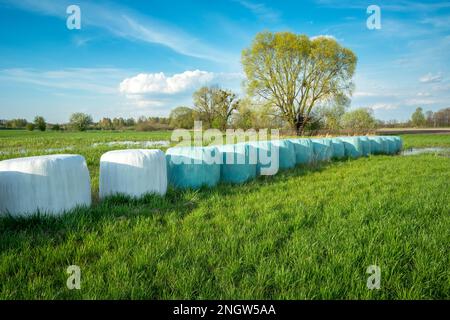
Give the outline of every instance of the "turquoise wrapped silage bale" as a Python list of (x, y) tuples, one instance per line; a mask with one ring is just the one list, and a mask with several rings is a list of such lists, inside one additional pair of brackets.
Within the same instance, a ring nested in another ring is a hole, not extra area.
[(332, 158), (336, 159), (340, 159), (345, 158), (345, 148), (344, 144), (340, 138), (330, 138), (332, 146), (333, 154)]
[(402, 138), (397, 136), (393, 136), (392, 138), (396, 141), (396, 153), (401, 152), (403, 147), (403, 143)]
[(278, 147), (279, 159), (279, 165), (280, 169), (287, 169), (294, 168), (296, 164), (296, 156), (294, 146), (292, 142), (288, 140), (272, 140), (272, 146), (274, 147)]
[(296, 157), (296, 164), (308, 164), (312, 162), (314, 153), (313, 152), (313, 145), (310, 139), (302, 138), (298, 139), (290, 139), (291, 143), (293, 144)]
[(344, 144), (346, 157), (354, 158), (358, 158), (362, 156), (363, 154), (363, 148), (359, 137), (341, 137), (340, 139)]
[(245, 143), (240, 143), (236, 144), (217, 146), (218, 150), (222, 153), (223, 161), (220, 167), (220, 173), (221, 181), (233, 183), (243, 183), (256, 177), (257, 163), (257, 149), (250, 145)]
[(371, 153), (376, 155), (381, 154), (385, 154), (386, 152), (386, 143), (382, 137), (376, 136), (369, 136), (368, 138), (370, 142), (371, 146)]
[(222, 161), (221, 155), (217, 147), (176, 147), (174, 148), (169, 148), (166, 152), (166, 157), (169, 183), (177, 188), (191, 188), (196, 189), (205, 186), (213, 187), (220, 181), (220, 164)]
[(279, 170), (279, 149), (272, 145), (271, 141), (252, 141), (247, 144), (253, 147), (257, 150), (257, 163), (256, 172), (257, 176), (262, 175), (275, 175)]
[(389, 136), (382, 136), (383, 140), (386, 142), (387, 146), (387, 148), (386, 153), (390, 155), (396, 154), (397, 152), (397, 143), (393, 137)]
[(331, 141), (330, 139), (320, 138), (316, 138), (318, 139), (311, 139), (313, 146), (314, 157), (314, 161), (329, 161), (331, 160), (333, 155), (333, 151)]
[(371, 145), (370, 141), (367, 136), (361, 136), (359, 137), (362, 147), (362, 155), (365, 156), (369, 156), (371, 153)]

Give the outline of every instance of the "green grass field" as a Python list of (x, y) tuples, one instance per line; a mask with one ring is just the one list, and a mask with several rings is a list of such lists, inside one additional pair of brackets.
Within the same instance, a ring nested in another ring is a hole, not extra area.
[[(0, 299), (9, 299), (309, 299), (450, 299), (450, 158), (432, 154), (413, 156), (373, 156), (356, 160), (338, 161), (313, 167), (298, 167), (271, 177), (263, 177), (242, 186), (221, 185), (215, 188), (196, 191), (169, 191), (166, 197), (148, 196), (138, 202), (118, 197), (57, 218), (0, 219)], [(69, 153), (79, 153), (86, 157), (91, 174), (94, 194), (97, 188), (99, 158), (103, 152), (124, 146), (91, 147), (93, 143), (117, 140), (170, 140), (170, 132), (138, 133), (133, 132), (115, 133), (50, 133), (0, 131), (0, 159), (48, 153), (45, 149), (73, 146)], [(450, 146), (450, 135), (403, 135), (405, 147)], [(381, 290), (368, 290), (366, 269), (369, 265), (378, 265), (381, 269)], [(66, 268), (74, 264), (81, 267), (81, 290), (68, 290)]]

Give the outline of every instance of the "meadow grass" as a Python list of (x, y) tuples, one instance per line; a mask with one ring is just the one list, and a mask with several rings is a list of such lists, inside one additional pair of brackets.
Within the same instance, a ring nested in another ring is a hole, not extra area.
[[(129, 299), (423, 299), (450, 298), (450, 214), (450, 158), (430, 154), (413, 156), (374, 156), (292, 169), (271, 177), (264, 177), (240, 186), (222, 184), (215, 188), (192, 191), (169, 190), (166, 197), (148, 196), (139, 201), (118, 197), (94, 204), (90, 209), (81, 208), (63, 217), (0, 218), (0, 299)], [(450, 135), (433, 135), (421, 137), (404, 135), (405, 146), (449, 146)], [(86, 133), (69, 135), (69, 139), (80, 139), (80, 153), (89, 156), (91, 176), (98, 168), (98, 159), (105, 148), (83, 148)], [(81, 290), (68, 290), (66, 268), (74, 264), (80, 266), (82, 271)], [(369, 265), (378, 265), (381, 269), (381, 290), (368, 290), (366, 269)], [(3, 143), (28, 147), (21, 137), (0, 135), (1, 149), (7, 149)], [(48, 140), (54, 139), (67, 144), (57, 133), (49, 133)], [(138, 140), (126, 135), (131, 133), (121, 133), (122, 140)], [(93, 139), (110, 139), (96, 133)], [(158, 141), (164, 133), (154, 133)], [(151, 140), (143, 133), (142, 140)], [(424, 140), (437, 143), (428, 145)]]

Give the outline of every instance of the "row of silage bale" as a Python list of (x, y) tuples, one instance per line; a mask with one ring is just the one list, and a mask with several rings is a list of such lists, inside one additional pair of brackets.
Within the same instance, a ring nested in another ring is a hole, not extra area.
[[(313, 139), (293, 139), (266, 141), (257, 141), (232, 145), (205, 147), (187, 147), (169, 148), (165, 154), (159, 150), (135, 150), (131, 149), (107, 152), (100, 159), (100, 197), (104, 198), (111, 195), (123, 194), (137, 198), (149, 193), (164, 195), (167, 189), (168, 182), (176, 188), (198, 188), (202, 186), (215, 186), (220, 180), (232, 183), (242, 183), (250, 180), (259, 175), (272, 175), (277, 173), (279, 169), (289, 169), (296, 165), (347, 157), (354, 158), (371, 154), (396, 154), (402, 149), (402, 141), (399, 137), (387, 136), (374, 136), (372, 137), (344, 137)], [(23, 158), (0, 161), (0, 214), (30, 214), (38, 211), (53, 214), (60, 214), (79, 206), (90, 206), (91, 200), (90, 179), (85, 159), (78, 155), (50, 155), (44, 156)]]

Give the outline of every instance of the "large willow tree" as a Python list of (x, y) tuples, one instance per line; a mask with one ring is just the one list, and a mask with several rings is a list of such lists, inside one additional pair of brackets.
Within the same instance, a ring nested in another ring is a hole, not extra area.
[(269, 102), (279, 110), (281, 115), (295, 130), (298, 135), (302, 134), (305, 126), (309, 121), (311, 112), (315, 106), (328, 102), (341, 100), (345, 96), (351, 96), (353, 86), (352, 79), (355, 70), (357, 59), (354, 53), (349, 49), (343, 47), (333, 39), (328, 37), (321, 37), (310, 39), (304, 35), (299, 35), (287, 32), (274, 33), (268, 32), (262, 32), (256, 36), (251, 46), (242, 52), (242, 64), (247, 77), (247, 86), (250, 94), (265, 100)]

